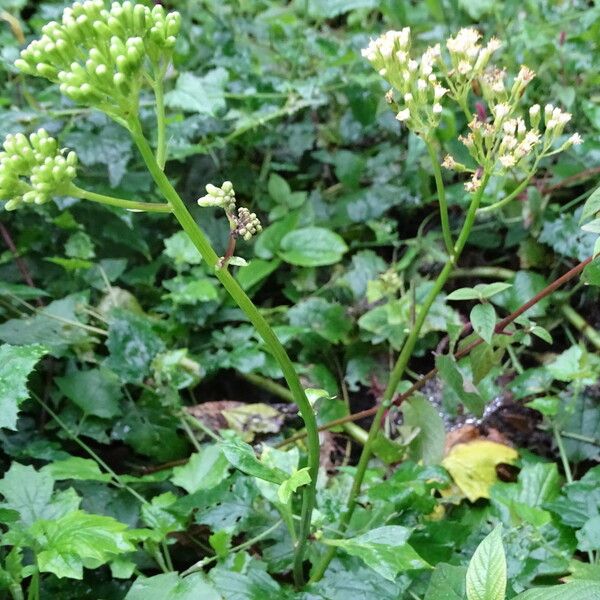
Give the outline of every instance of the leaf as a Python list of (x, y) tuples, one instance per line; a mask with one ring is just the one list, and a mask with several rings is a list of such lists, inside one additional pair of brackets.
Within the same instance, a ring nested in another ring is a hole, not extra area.
[(203, 573), (196, 573), (183, 578), (176, 573), (167, 573), (147, 578), (138, 578), (130, 588), (124, 600), (222, 600), (222, 596), (206, 581)]
[(219, 66), (200, 77), (190, 72), (184, 72), (179, 75), (175, 89), (165, 94), (165, 102), (166, 106), (186, 111), (215, 116), (225, 108), (226, 104), (224, 94), (224, 89), (228, 79), (228, 72)]
[(103, 418), (109, 418), (120, 415), (121, 385), (117, 376), (108, 369), (101, 368), (84, 371), (74, 371), (63, 377), (54, 379), (61, 392), (82, 410), (85, 414), (97, 416)]
[(280, 204), (286, 204), (287, 200), (291, 193), (290, 187), (286, 181), (281, 176), (276, 173), (271, 173), (268, 183), (268, 191), (271, 198)]
[(29, 530), (42, 550), (37, 553), (37, 562), (40, 571), (52, 573), (58, 577), (67, 577), (75, 579), (83, 579), (83, 567), (95, 569), (118, 555), (133, 551), (135, 547), (126, 538), (127, 526), (111, 517), (89, 514), (82, 511), (75, 511), (53, 521), (40, 520), (33, 524)]
[(465, 587), (466, 568), (462, 566), (456, 566), (444, 563), (439, 563), (436, 566), (431, 578), (424, 600), (463, 600), (466, 592)]
[(465, 288), (460, 288), (450, 293), (446, 298), (448, 300), (477, 300), (481, 298), (481, 294), (476, 289), (472, 288), (464, 287)]
[(224, 600), (260, 600), (284, 598), (283, 591), (277, 582), (266, 572), (257, 568), (248, 569), (246, 573), (240, 573), (227, 569), (219, 567), (215, 567), (210, 573), (209, 577), (212, 581)]
[(409, 447), (409, 457), (416, 462), (422, 460), (424, 464), (439, 464), (443, 457), (445, 438), (444, 423), (437, 409), (421, 394), (414, 394), (407, 402), (403, 403), (402, 410), (404, 417), (404, 424), (420, 430), (418, 435), (411, 443)]
[(348, 247), (342, 238), (331, 230), (319, 227), (307, 227), (292, 231), (286, 234), (281, 241), (280, 257), (287, 262), (291, 264), (306, 267), (313, 267), (329, 265), (339, 262), (344, 254), (348, 251)]
[(386, 526), (373, 529), (357, 538), (333, 540), (321, 540), (326, 544), (341, 548), (349, 554), (360, 558), (370, 567), (386, 579), (393, 581), (400, 572), (404, 571), (430, 568), (429, 564), (423, 560), (407, 542), (411, 534), (411, 529), (399, 526)]
[(311, 16), (329, 19), (334, 18), (355, 9), (371, 9), (377, 7), (377, 0), (309, 0), (309, 12)]
[(41, 357), (47, 353), (47, 349), (40, 345), (12, 346), (4, 343), (0, 348), (0, 428), (16, 429), (17, 420), (20, 404), (30, 396), (27, 387), (28, 377)]
[(280, 484), (288, 479), (288, 474), (280, 469), (271, 468), (260, 462), (257, 458), (251, 446), (239, 440), (230, 440), (220, 444), (226, 458), (234, 467), (247, 474), (272, 483)]
[(551, 373), (554, 378), (561, 381), (569, 382), (579, 378), (582, 373), (582, 365), (583, 351), (581, 347), (574, 345), (569, 348), (556, 357), (554, 361), (546, 365), (547, 370)]
[(188, 265), (197, 265), (202, 262), (202, 258), (199, 252), (192, 242), (185, 231), (180, 231), (164, 240), (165, 249), (164, 254), (173, 260), (177, 268)]
[(474, 306), (470, 313), (470, 319), (474, 330), (482, 339), (488, 343), (491, 343), (496, 323), (496, 314), (493, 306), (489, 303), (484, 303)]
[(109, 482), (112, 478), (110, 474), (101, 472), (97, 463), (93, 460), (73, 456), (66, 459), (54, 462), (42, 468), (41, 473), (47, 472), (56, 481), (69, 479), (76, 480)]
[(438, 355), (435, 360), (436, 366), (443, 381), (449, 385), (450, 387), (469, 410), (478, 416), (482, 415), (485, 404), (485, 400), (481, 396), (473, 383), (465, 379), (459, 370), (453, 357), (446, 355)]
[(530, 589), (516, 596), (513, 600), (600, 600), (600, 587), (597, 582), (591, 581), (579, 581), (550, 587)]
[(494, 0), (459, 0), (458, 5), (459, 3), (460, 8), (468, 14), (470, 18), (476, 21), (480, 20), (485, 15), (489, 14), (493, 10), (494, 4)]
[(299, 487), (310, 484), (311, 480), (308, 467), (305, 467), (292, 474), (292, 476), (280, 484), (278, 491), (278, 498), (282, 503), (287, 504), (291, 498), (292, 494), (296, 492)]
[(582, 211), (580, 219), (580, 223), (583, 223), (589, 219), (594, 217), (598, 213), (600, 212), (600, 186), (589, 196), (584, 205)]
[(151, 322), (147, 318), (125, 310), (119, 309), (112, 312), (113, 320), (110, 325), (108, 339), (106, 343), (110, 353), (104, 364), (113, 371), (126, 383), (142, 383), (145, 377), (149, 374), (151, 362), (157, 354), (163, 351), (165, 346), (161, 338), (154, 332)]
[(506, 560), (501, 536), (502, 526), (498, 525), (478, 546), (468, 566), (466, 578), (466, 590), (468, 600), (505, 600), (507, 577), (507, 571)]
[(441, 464), (448, 470), (456, 484), (469, 500), (473, 502), (480, 498), (490, 498), (490, 487), (498, 481), (496, 473), (496, 465), (503, 463), (512, 464), (518, 457), (518, 453), (508, 446), (487, 440), (475, 440), (468, 443), (454, 445)]
[(337, 303), (333, 303), (319, 297), (313, 297), (299, 302), (287, 312), (290, 325), (297, 327), (302, 327), (309, 331), (314, 332), (321, 336), (331, 343), (336, 344), (342, 342), (346, 337), (352, 328), (352, 323), (348, 318), (345, 310), (343, 306)]
[(193, 454), (185, 465), (177, 467), (173, 470), (172, 482), (177, 485), (183, 488), (190, 494), (202, 489), (211, 489), (217, 485), (227, 477), (228, 473), (229, 465), (219, 445), (213, 443), (212, 445), (204, 446), (201, 451)]
[(512, 287), (512, 283), (500, 282), (493, 282), (495, 283), (484, 284), (480, 287), (476, 286), (482, 297), (487, 299), (495, 295)]

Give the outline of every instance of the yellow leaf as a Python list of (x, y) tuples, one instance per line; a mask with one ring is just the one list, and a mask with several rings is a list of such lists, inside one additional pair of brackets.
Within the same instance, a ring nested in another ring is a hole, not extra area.
[(496, 473), (496, 466), (501, 463), (512, 463), (518, 458), (518, 454), (514, 449), (502, 444), (486, 440), (475, 440), (471, 442), (455, 445), (441, 463), (448, 471), (459, 488), (470, 501), (474, 501), (480, 498), (489, 498), (489, 492), (492, 485), (498, 481)]

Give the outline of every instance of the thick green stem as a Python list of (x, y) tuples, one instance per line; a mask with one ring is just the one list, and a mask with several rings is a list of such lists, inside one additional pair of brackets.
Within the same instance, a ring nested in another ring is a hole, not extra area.
[(150, 203), (126, 200), (89, 191), (78, 187), (73, 184), (66, 191), (67, 194), (83, 199), (103, 204), (135, 211), (152, 212), (167, 213), (171, 212), (171, 208), (169, 204), (165, 203)]
[(182, 200), (157, 163), (153, 153), (142, 131), (141, 124), (137, 121), (131, 124), (131, 134), (155, 182), (169, 203), (176, 218), (209, 267), (214, 270), (216, 276), (234, 300), (253, 324), (279, 365), (301, 414), (308, 433), (307, 439), (308, 451), (308, 467), (312, 482), (304, 488), (302, 506), (300, 527), (294, 561), (294, 577), (297, 586), (303, 584), (303, 558), (310, 529), (311, 518), (314, 505), (319, 464), (319, 443), (316, 418), (292, 363), (284, 348), (263, 316), (226, 268), (217, 268), (219, 258), (207, 238), (198, 226)]
[(157, 79), (153, 87), (156, 102), (155, 106), (155, 110), (157, 126), (157, 140), (156, 161), (161, 170), (164, 170), (166, 159), (166, 124), (164, 104), (163, 74), (161, 74)]
[(432, 165), (435, 179), (439, 206), (443, 237), (448, 254), (452, 258), (454, 255), (454, 245), (449, 223), (448, 211), (442, 175), (438, 158), (433, 142), (426, 140), (425, 141)]
[[(369, 434), (358, 463), (352, 487), (347, 502), (347, 508), (341, 518), (338, 529), (343, 533), (347, 528), (355, 508), (356, 501), (359, 495), (364, 477), (372, 452), (372, 448), (380, 428), (383, 417), (386, 411), (391, 404), (398, 385), (405, 371), (419, 337), (421, 328), (433, 303), (448, 279), (453, 269), (455, 262), (460, 255), (466, 243), (474, 223), (477, 210), (489, 178), (485, 176), (479, 190), (474, 194), (464, 223), (454, 248), (454, 257), (447, 261), (435, 281), (433, 286), (422, 303), (414, 324), (390, 375), (389, 381), (372, 423)], [(319, 581), (336, 552), (336, 547), (330, 547), (316, 567), (311, 577), (311, 581)]]

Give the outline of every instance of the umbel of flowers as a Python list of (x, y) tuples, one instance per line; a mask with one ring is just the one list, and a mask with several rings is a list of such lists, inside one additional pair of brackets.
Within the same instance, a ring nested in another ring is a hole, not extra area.
[(3, 147), (4, 151), (0, 153), (0, 199), (7, 199), (5, 206), (6, 210), (13, 210), (24, 204), (44, 204), (55, 196), (66, 193), (76, 175), (77, 157), (75, 153), (59, 149), (57, 142), (43, 128), (27, 137), (22, 134), (8, 135), (4, 141)]
[(158, 77), (165, 64), (170, 60), (180, 26), (180, 15), (176, 12), (166, 13), (162, 6), (156, 5), (151, 9), (143, 5), (130, 2), (114, 3), (106, 10), (104, 0), (87, 0), (75, 3), (64, 11), (61, 22), (52, 21), (43, 26), (41, 38), (32, 42), (21, 53), (21, 58), (14, 63), (23, 72), (31, 75), (40, 76), (60, 85), (61, 92), (76, 102), (98, 108), (115, 118), (137, 111), (139, 92), (146, 70)]
[[(439, 124), (444, 103), (455, 103), (468, 119), (468, 133), (459, 137), (473, 160), (469, 166), (458, 162), (448, 154), (442, 163), (445, 168), (472, 174), (464, 186), (467, 191), (474, 192), (480, 188), (483, 176), (504, 175), (509, 172), (531, 176), (542, 158), (564, 150), (582, 141), (578, 133), (564, 139), (563, 132), (572, 115), (548, 104), (543, 110), (536, 104), (527, 109), (521, 106), (525, 89), (535, 76), (534, 72), (524, 65), (513, 79), (507, 76), (506, 71), (492, 64), (491, 59), (502, 44), (494, 37), (483, 46), (480, 33), (472, 28), (461, 29), (456, 36), (448, 38), (444, 52), (439, 43), (426, 49), (420, 57), (411, 54), (411, 29), (405, 28), (400, 31), (389, 31), (369, 44), (361, 53), (391, 86), (386, 96), (387, 101), (397, 110), (396, 118), (417, 134), (430, 140)], [(476, 88), (481, 96), (476, 103), (478, 109), (472, 112), (469, 101)]]

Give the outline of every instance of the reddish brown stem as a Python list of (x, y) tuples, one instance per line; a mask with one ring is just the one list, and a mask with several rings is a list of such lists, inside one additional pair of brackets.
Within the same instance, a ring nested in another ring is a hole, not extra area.
[[(550, 284), (512, 313), (498, 322), (495, 328), (496, 333), (503, 333), (505, 328), (532, 307), (569, 281), (581, 273), (586, 266), (592, 261), (594, 257), (588, 257)], [(345, 423), (355, 421), (372, 416), (378, 411), (378, 405), (371, 408), (333, 420), (319, 427), (319, 431), (327, 430)], [(426, 382), (435, 377), (438, 371), (435, 367), (425, 374), (406, 391), (395, 398), (393, 404), (399, 406), (424, 386)], [(466, 356), (484, 341), (478, 338), (456, 353), (453, 357), (457, 360)], [(301, 439), (305, 436), (305, 432), (300, 432), (281, 442), (278, 446), (284, 446)], [(471, 330), (470, 323), (465, 326), (462, 333), (467, 333)]]

